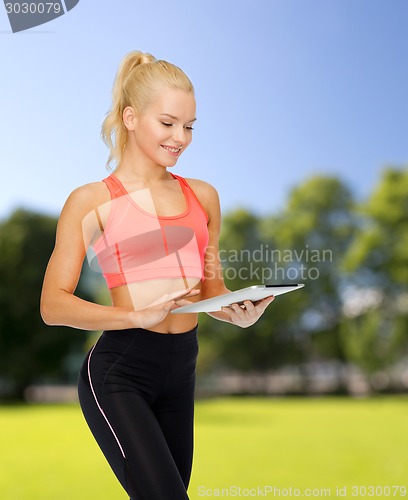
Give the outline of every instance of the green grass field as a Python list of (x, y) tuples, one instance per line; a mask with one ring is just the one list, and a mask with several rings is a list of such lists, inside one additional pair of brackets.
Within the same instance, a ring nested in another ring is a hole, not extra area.
[[(267, 498), (302, 496), (321, 497), (341, 497), (343, 492), (347, 498), (384, 497), (399, 498), (407, 494), (405, 488), (408, 484), (408, 397), (386, 397), (360, 400), (334, 398), (312, 399), (296, 399), (230, 398), (196, 402), (195, 453), (193, 472), (189, 493), (191, 499), (220, 497)], [(128, 498), (110, 470), (88, 429), (78, 406), (35, 406), (0, 407), (0, 500), (111, 500)]]

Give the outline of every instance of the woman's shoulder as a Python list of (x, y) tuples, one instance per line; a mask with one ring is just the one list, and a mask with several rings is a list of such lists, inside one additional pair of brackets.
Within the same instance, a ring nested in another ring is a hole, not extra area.
[(216, 188), (208, 182), (198, 179), (189, 178), (185, 178), (186, 181), (193, 190), (198, 197), (202, 196), (204, 199), (209, 197), (213, 199), (218, 199), (218, 194)]
[(74, 210), (78, 212), (87, 213), (102, 205), (110, 200), (110, 194), (106, 184), (102, 181), (98, 182), (93, 182), (82, 185), (76, 188), (70, 193), (64, 206), (64, 208)]
[(185, 180), (189, 185), (200, 202), (204, 209), (207, 214), (208, 220), (219, 218), (220, 207), (220, 203), (218, 193), (215, 187), (209, 183), (205, 181), (197, 179), (187, 178)]

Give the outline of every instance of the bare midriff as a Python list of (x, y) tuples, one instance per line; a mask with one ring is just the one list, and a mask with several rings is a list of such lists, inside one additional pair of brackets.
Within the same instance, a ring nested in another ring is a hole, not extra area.
[[(123, 307), (127, 307), (137, 311), (149, 307), (154, 303), (158, 303), (164, 295), (180, 291), (187, 288), (201, 289), (201, 280), (197, 278), (187, 278), (167, 278), (154, 279), (136, 282), (116, 287), (110, 289), (110, 294), (113, 306)], [(163, 321), (148, 330), (160, 333), (182, 333), (193, 329), (197, 324), (197, 314), (193, 313), (172, 315), (170, 312)], [(186, 299), (192, 302), (200, 301), (200, 294), (190, 297)]]

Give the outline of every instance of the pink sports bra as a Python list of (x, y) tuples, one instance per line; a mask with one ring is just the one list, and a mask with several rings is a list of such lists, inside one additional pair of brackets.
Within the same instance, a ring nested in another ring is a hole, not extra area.
[(204, 257), (208, 242), (208, 216), (192, 189), (183, 177), (171, 174), (179, 182), (188, 206), (182, 214), (174, 216), (160, 216), (146, 211), (137, 204), (115, 175), (111, 175), (103, 180), (111, 193), (111, 204), (109, 217), (103, 230), (98, 210), (96, 212), (102, 234), (92, 246), (109, 289), (130, 283), (157, 278), (178, 278), (195, 277), (204, 280)]

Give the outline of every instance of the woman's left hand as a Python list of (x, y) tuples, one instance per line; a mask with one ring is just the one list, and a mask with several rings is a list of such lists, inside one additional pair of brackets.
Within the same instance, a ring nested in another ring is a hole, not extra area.
[(226, 307), (222, 307), (222, 311), (228, 316), (228, 322), (243, 328), (246, 328), (254, 324), (264, 312), (268, 305), (274, 300), (274, 296), (271, 296), (256, 302), (244, 301), (243, 305), (236, 304), (236, 303)]

